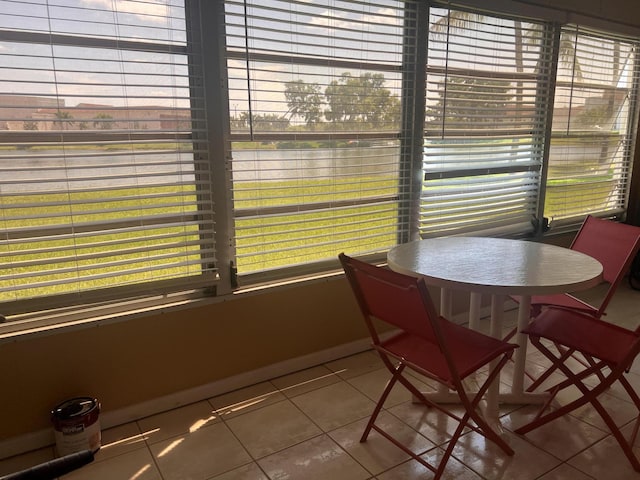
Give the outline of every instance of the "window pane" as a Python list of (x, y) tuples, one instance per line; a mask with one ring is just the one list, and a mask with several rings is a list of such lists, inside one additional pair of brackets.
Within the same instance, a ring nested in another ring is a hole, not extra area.
[(531, 230), (537, 207), (544, 136), (544, 105), (547, 97), (545, 73), (549, 71), (550, 49), (543, 25), (457, 10), (432, 8), (430, 12), (424, 155), (424, 180), (421, 201), (420, 231), (423, 237), (469, 232), (520, 233)]
[(545, 215), (555, 221), (580, 221), (585, 214), (618, 214), (626, 209), (631, 160), (631, 146), (633, 139), (631, 105), (635, 104), (636, 66), (635, 44), (627, 40), (581, 30), (577, 26), (562, 29), (559, 66), (554, 108), (553, 125), (545, 206)]
[(367, 3), (327, 0), (312, 3), (288, 1), (261, 2), (248, 0), (246, 14), (242, 2), (227, 1), (227, 66), (231, 123), (235, 243), (238, 275), (241, 281), (248, 282), (292, 274), (286, 268), (318, 270), (324, 262), (337, 262), (337, 256), (342, 250), (354, 254), (382, 253), (395, 243), (400, 229), (398, 204), (404, 16), (403, 2), (391, 0)]
[[(62, 302), (72, 302), (68, 295), (82, 292), (84, 301), (106, 288), (125, 287), (130, 289), (153, 282), (156, 293), (211, 284), (215, 277), (213, 217), (206, 145), (192, 142), (193, 131), (204, 132), (202, 112), (190, 107), (197, 91), (189, 89), (195, 70), (191, 69), (183, 7), (179, 4), (158, 6), (142, 2), (125, 2), (106, 9), (89, 9), (50, 1), (48, 11), (17, 2), (4, 2), (7, 6), (0, 14), (0, 28), (5, 28), (0, 48), (0, 91), (12, 93), (0, 95), (0, 258), (5, 281), (0, 287), (0, 302), (12, 302), (46, 296), (48, 305), (55, 305), (54, 295), (66, 295)], [(50, 18), (51, 29), (33, 18)]]

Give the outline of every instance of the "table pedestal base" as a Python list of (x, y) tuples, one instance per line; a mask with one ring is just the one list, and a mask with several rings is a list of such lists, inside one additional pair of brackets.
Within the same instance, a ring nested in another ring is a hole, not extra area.
[[(510, 393), (501, 393), (499, 387), (499, 375), (488, 389), (480, 407), (485, 418), (496, 431), (503, 432), (502, 426), (499, 420), (499, 404), (505, 404), (524, 405), (529, 404), (541, 405), (549, 399), (549, 393), (531, 393), (524, 391), (525, 366), (527, 347), (527, 336), (520, 333), (526, 326), (529, 320), (530, 302), (530, 296), (523, 296), (519, 305), (518, 314), (518, 326), (515, 340), (519, 347), (515, 352), (513, 384)], [(501, 338), (502, 333), (505, 297), (501, 295), (493, 295), (491, 305), (491, 321), (489, 334), (495, 338)], [(436, 392), (423, 392), (427, 399), (438, 404), (451, 404), (460, 403), (458, 394), (440, 385)], [(480, 313), (481, 295), (472, 291), (470, 299), (469, 327), (476, 330), (480, 330)], [(441, 314), (446, 318), (451, 318), (452, 292), (447, 289), (441, 289), (440, 308)], [(471, 377), (463, 382), (468, 385), (467, 392), (473, 397), (475, 380)], [(490, 364), (490, 368), (495, 367), (495, 361)], [(414, 397), (414, 403), (422, 403)]]

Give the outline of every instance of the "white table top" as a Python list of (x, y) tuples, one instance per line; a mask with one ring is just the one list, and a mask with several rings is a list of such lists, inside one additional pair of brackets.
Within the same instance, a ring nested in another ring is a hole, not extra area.
[(442, 237), (412, 242), (396, 246), (388, 252), (387, 258), (390, 269), (406, 274), (424, 277), (428, 284), (449, 289), (460, 289), (489, 294), (520, 295), (539, 295), (577, 291), (593, 287), (602, 281), (602, 265), (595, 259), (582, 253), (558, 246), (529, 241), (484, 237)]

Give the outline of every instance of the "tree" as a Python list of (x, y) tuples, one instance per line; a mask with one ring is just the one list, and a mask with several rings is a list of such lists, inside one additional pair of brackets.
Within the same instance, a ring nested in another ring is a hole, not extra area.
[(315, 83), (309, 84), (305, 83), (304, 80), (299, 79), (293, 81), (287, 82), (285, 86), (285, 96), (288, 106), (288, 114), (292, 117), (301, 117), (305, 122), (307, 126), (311, 127), (322, 120), (322, 106), (321, 89), (319, 85)]
[(344, 72), (339, 79), (331, 82), (325, 90), (325, 98), (329, 107), (325, 112), (325, 116), (329, 122), (360, 123), (366, 123), (374, 127), (379, 127), (391, 121), (399, 122), (400, 112), (400, 104), (398, 99), (392, 96), (390, 91), (384, 87), (385, 81), (384, 74), (363, 73), (358, 77), (353, 77), (350, 73)]
[(359, 96), (362, 120), (375, 128), (379, 128), (388, 123), (398, 124), (400, 119), (400, 102), (398, 98), (392, 96), (390, 91), (384, 87), (385, 80), (383, 74), (372, 74), (368, 73), (360, 77), (361, 85)]
[(587, 128), (603, 129), (611, 123), (612, 111), (612, 107), (608, 104), (592, 106), (586, 105), (577, 117), (575, 121), (577, 126)]
[(469, 128), (475, 125), (480, 126), (489, 124), (493, 125), (512, 121), (508, 116), (508, 105), (513, 96), (510, 92), (512, 88), (511, 83), (505, 80), (450, 75), (443, 81), (439, 82), (438, 87), (439, 99), (436, 104), (427, 108), (426, 114), (431, 123), (441, 124), (443, 122), (451, 128)]
[(57, 125), (60, 129), (65, 129), (65, 125), (69, 125), (69, 126), (73, 125), (74, 121), (73, 122), (73, 117), (68, 111), (64, 111), (58, 110), (55, 115), (56, 119), (53, 124)]
[[(477, 23), (482, 23), (484, 20), (484, 15), (476, 13), (454, 10), (450, 10), (448, 16), (441, 18), (430, 27), (430, 33), (439, 36), (447, 34), (451, 31), (463, 31), (472, 28)], [(517, 71), (522, 71), (522, 66), (523, 50), (541, 44), (544, 33), (544, 26), (537, 24), (532, 24), (524, 34), (521, 21), (514, 21), (514, 25), (515, 59)], [(563, 31), (561, 33), (559, 47), (559, 63), (566, 66), (572, 66), (578, 79), (582, 77), (582, 68), (576, 57), (575, 40), (573, 36)]]
[(253, 114), (252, 119), (253, 127), (254, 131), (282, 131), (286, 130), (289, 125), (289, 120), (284, 116), (276, 114)]
[(233, 130), (247, 129), (248, 113), (242, 111), (240, 115), (235, 114), (230, 117), (230, 125)]
[(113, 128), (113, 117), (105, 113), (98, 113), (94, 118), (93, 127), (103, 130), (109, 130)]
[[(441, 18), (430, 27), (430, 34), (437, 36), (449, 35), (461, 31), (477, 29), (484, 21), (484, 15), (476, 13), (454, 10), (449, 10), (448, 15)], [(525, 31), (521, 21), (516, 20), (513, 25), (514, 33), (514, 56), (515, 70), (520, 74), (524, 72), (524, 50), (531, 48), (535, 48), (543, 43), (544, 27), (538, 24), (531, 24)], [(576, 57), (576, 40), (572, 35), (562, 30), (560, 37), (559, 50), (559, 64), (572, 68), (577, 78), (582, 78), (582, 68)], [(523, 84), (519, 79), (514, 85), (516, 101), (514, 103), (513, 109), (510, 113), (513, 120), (518, 124), (521, 111), (523, 92)], [(426, 114), (430, 115), (436, 114), (436, 108), (432, 107)], [(535, 68), (539, 72), (542, 55), (539, 56), (538, 63)], [(449, 100), (447, 100), (447, 109), (450, 109)], [(499, 122), (498, 118), (494, 119)]]

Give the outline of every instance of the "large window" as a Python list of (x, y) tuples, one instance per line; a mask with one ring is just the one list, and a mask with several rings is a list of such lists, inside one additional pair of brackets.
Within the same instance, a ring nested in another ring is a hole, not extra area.
[(572, 229), (588, 214), (623, 219), (627, 206), (638, 111), (637, 40), (536, 17), (532, 6), (526, 19), (493, 7), (491, 13), (435, 2), (391, 0), (252, 0), (0, 1), (0, 268), (0, 311), (16, 326), (19, 313), (77, 305), (152, 297), (160, 304), (188, 295), (224, 295), (238, 287), (337, 269), (339, 252), (381, 259), (391, 246), (417, 238), (450, 235), (539, 236), (555, 226)]
[(188, 45), (184, 6), (178, 1), (155, 4), (144, 2), (53, 2), (40, 3), (11, 1), (0, 4), (0, 192), (0, 314), (29, 309), (131, 296), (138, 292), (160, 294), (214, 284), (215, 276), (213, 213), (206, 142), (195, 144), (193, 132), (204, 131), (203, 111), (197, 108), (202, 91), (192, 87), (202, 83), (193, 65), (192, 48)]

